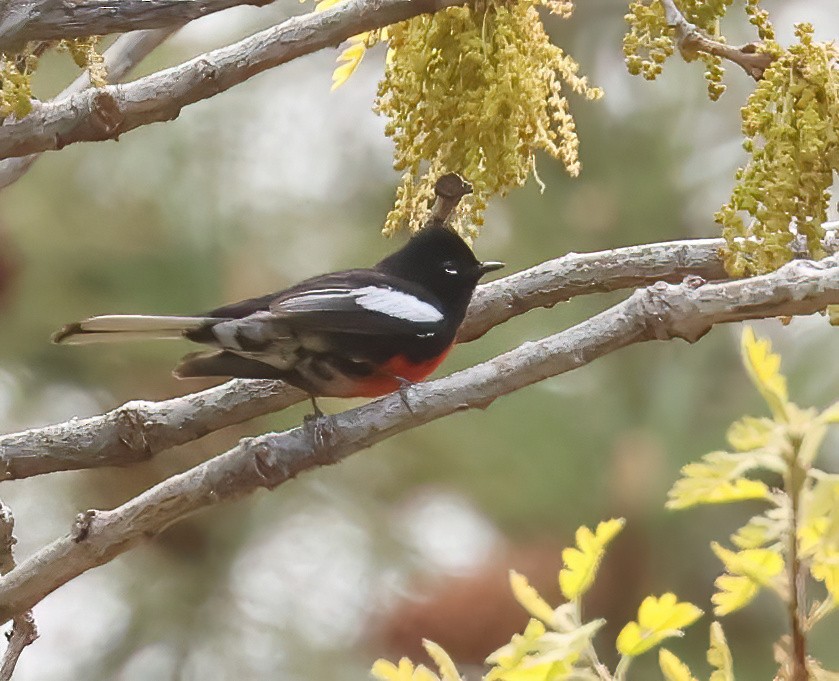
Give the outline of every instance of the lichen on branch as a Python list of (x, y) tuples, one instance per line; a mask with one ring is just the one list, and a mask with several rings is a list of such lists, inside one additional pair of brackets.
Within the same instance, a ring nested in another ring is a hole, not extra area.
[(501, 3), (489, 0), (474, 7), (455, 7), (389, 27), (390, 52), (384, 77), (380, 85), (375, 109), (387, 117), (386, 134), (395, 141), (395, 168), (404, 171), (396, 202), (386, 221), (385, 234), (407, 226), (413, 230), (419, 228), (433, 194), (434, 181), (446, 171), (458, 171), (474, 185), (472, 200), (462, 203), (454, 223), (465, 236), (474, 237), (483, 221), (483, 212), (488, 198), (524, 184), (535, 169), (535, 152), (541, 150), (562, 162), (571, 176), (579, 174), (578, 141), (565, 93), (567, 87), (589, 99), (598, 99), (603, 93), (578, 74), (578, 64), (559, 47), (551, 43), (536, 7), (541, 4), (568, 17), (571, 3), (522, 0)]

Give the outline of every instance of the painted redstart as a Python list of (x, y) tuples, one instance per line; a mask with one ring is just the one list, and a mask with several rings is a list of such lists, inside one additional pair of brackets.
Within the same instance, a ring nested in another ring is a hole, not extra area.
[(471, 187), (456, 175), (446, 175), (437, 184), (437, 200), (427, 224), (400, 249), (369, 269), (354, 269), (313, 277), (285, 290), (231, 304), (197, 316), (103, 315), (70, 324), (53, 334), (53, 342), (75, 344), (158, 338), (184, 338), (210, 346), (211, 350), (187, 354), (172, 372), (179, 378), (217, 376), (259, 379), (280, 379), (306, 391), (312, 396), (367, 397), (380, 396), (427, 377), (442, 362), (452, 345), (475, 288), (481, 276), (504, 265), (499, 262), (478, 262), (468, 244), (445, 224), (450, 211)]

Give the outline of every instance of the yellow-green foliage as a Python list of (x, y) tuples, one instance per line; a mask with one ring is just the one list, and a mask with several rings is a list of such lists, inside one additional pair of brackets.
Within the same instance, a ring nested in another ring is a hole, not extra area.
[[(772, 417), (746, 417), (732, 424), (727, 435), (731, 452), (716, 452), (705, 457), (702, 465), (690, 464), (683, 469), (683, 476), (670, 491), (669, 508), (683, 508), (699, 504), (729, 503), (748, 498), (762, 499), (769, 506), (730, 536), (730, 541), (737, 549), (729, 549), (713, 541), (712, 548), (726, 570), (715, 582), (718, 591), (712, 596), (715, 615), (724, 616), (747, 605), (761, 589), (768, 589), (789, 606), (795, 606), (800, 628), (805, 634), (839, 605), (839, 475), (825, 473), (814, 466), (829, 425), (839, 423), (839, 401), (821, 413), (812, 408), (803, 409), (789, 400), (786, 381), (780, 371), (780, 357), (772, 352), (768, 341), (757, 339), (751, 329), (746, 328), (742, 343), (743, 360), (750, 377), (768, 405)], [(745, 476), (755, 471), (776, 476), (779, 485), (772, 490), (763, 482)], [(810, 601), (806, 586), (809, 573), (810, 589), (820, 583), (820, 599)], [(790, 660), (780, 658), (781, 670), (777, 678), (785, 679)], [(783, 658), (789, 654), (788, 646), (778, 645), (775, 653)], [(798, 586), (795, 601), (790, 585), (793, 580)], [(811, 671), (817, 668), (816, 662), (810, 662)], [(752, 490), (751, 494), (740, 493), (746, 489)]]
[[(489, 1), (474, 7), (455, 7), (389, 27), (389, 57), (384, 78), (380, 84), (376, 108), (389, 119), (385, 131), (396, 143), (394, 167), (405, 172), (395, 205), (386, 222), (386, 234), (406, 225), (418, 229), (432, 195), (434, 183), (442, 172), (457, 171), (472, 183), (475, 193), (459, 207), (459, 227), (467, 236), (474, 236), (488, 198), (523, 184), (534, 169), (535, 152), (542, 149), (561, 161), (572, 176), (579, 172), (578, 140), (562, 84), (592, 100), (603, 94), (578, 75), (578, 64), (550, 41), (536, 8), (539, 0)], [(569, 2), (544, 3), (567, 16), (571, 7)]]
[(35, 67), (37, 59), (30, 54), (18, 59), (0, 53), (0, 82), (3, 86), (0, 90), (0, 119), (13, 115), (20, 118), (28, 114), (32, 107), (31, 72)]
[[(752, 155), (748, 164), (737, 172), (737, 181), (730, 200), (717, 214), (727, 245), (725, 258), (727, 270), (735, 275), (756, 274), (774, 270), (792, 258), (790, 245), (796, 233), (806, 235), (811, 257), (818, 258), (824, 255), (820, 242), (835, 172), (839, 172), (839, 49), (835, 43), (819, 43), (812, 40), (813, 27), (808, 24), (799, 24), (795, 30), (800, 42), (783, 51), (776, 45), (772, 47), (778, 54), (742, 110), (742, 126), (745, 137), (744, 147)], [(743, 219), (742, 214), (748, 214), (748, 224)]]
[[(839, 401), (824, 411), (800, 408), (789, 400), (785, 378), (780, 372), (780, 357), (772, 352), (768, 341), (758, 340), (748, 327), (742, 341), (743, 362), (751, 379), (767, 403), (773, 418), (746, 417), (733, 424), (727, 433), (732, 452), (716, 452), (682, 469), (683, 476), (672, 488), (667, 506), (675, 508), (762, 498), (770, 506), (730, 537), (734, 550), (712, 541), (712, 549), (726, 570), (715, 582), (718, 591), (711, 598), (716, 616), (724, 616), (747, 605), (762, 588), (771, 590), (793, 610), (802, 637), (839, 605), (839, 475), (828, 474), (813, 467), (829, 425), (839, 423)], [(565, 679), (588, 679), (594, 681), (624, 681), (633, 659), (660, 645), (665, 639), (680, 635), (704, 613), (697, 606), (681, 601), (672, 593), (644, 598), (635, 619), (623, 626), (614, 643), (621, 657), (613, 672), (599, 661), (593, 640), (605, 622), (601, 619), (585, 622), (582, 618), (582, 599), (593, 583), (607, 548), (625, 524), (621, 518), (602, 522), (594, 529), (578, 528), (574, 546), (562, 551), (563, 566), (558, 577), (561, 592), (567, 601), (554, 608), (531, 586), (525, 576), (511, 571), (510, 582), (514, 596), (532, 618), (523, 632), (488, 657), (489, 670), (483, 681), (561, 681)], [(403, 658), (397, 665), (381, 659), (373, 666), (373, 675), (382, 681), (461, 681), (461, 677), (449, 655), (437, 645), (426, 640), (425, 647), (437, 667), (436, 672)], [(719, 621), (711, 624), (707, 660), (713, 669), (709, 681), (734, 681), (733, 659)], [(697, 681), (689, 668), (669, 650), (659, 649), (659, 664), (664, 681)], [(789, 681), (793, 669), (788, 645), (775, 646), (779, 681)], [(745, 476), (756, 469), (777, 477), (777, 489)], [(806, 666), (810, 678), (835, 678), (810, 657)], [(821, 582), (822, 600), (809, 601), (805, 586), (809, 573), (811, 585)], [(789, 589), (791, 578), (798, 590)]]
[(635, 0), (629, 6), (629, 12), (624, 16), (630, 27), (623, 40), (623, 47), (627, 69), (633, 75), (642, 75), (648, 80), (654, 80), (661, 72), (664, 61), (674, 52), (675, 46), (671, 32), (667, 25), (662, 5), (656, 0), (651, 3)]
[(61, 50), (67, 50), (78, 67), (88, 70), (91, 82), (94, 87), (100, 87), (107, 84), (107, 76), (102, 55), (96, 50), (100, 36), (91, 36), (91, 37), (60, 41), (57, 47)]
[[(667, 24), (664, 9), (660, 0), (633, 0), (625, 17), (630, 29), (624, 36), (623, 47), (628, 71), (635, 75), (642, 74), (647, 80), (653, 80), (662, 72), (662, 65), (674, 52), (676, 47), (673, 31)], [(719, 42), (725, 42), (719, 31), (719, 23), (733, 0), (675, 0), (675, 4), (687, 21), (694, 25), (699, 31)], [(721, 58), (704, 52), (694, 53), (683, 51), (682, 56), (689, 60), (700, 59), (706, 67), (705, 76), (710, 99), (717, 100), (726, 89), (722, 81), (724, 70)], [(747, 0), (745, 10), (750, 22), (754, 25), (761, 40), (774, 40), (774, 31), (766, 11), (760, 7), (760, 0)]]
[[(633, 0), (625, 17), (630, 29), (624, 36), (623, 47), (627, 68), (634, 75), (642, 74), (647, 80), (653, 80), (662, 72), (662, 65), (674, 52), (676, 47), (673, 31), (667, 24), (664, 9), (659, 0)], [(733, 0), (676, 0), (676, 4), (686, 19), (702, 32), (720, 42), (725, 41), (719, 34), (719, 21)], [(709, 98), (717, 100), (725, 90), (722, 80), (724, 73), (721, 58), (705, 53), (683, 53), (684, 58), (701, 60), (706, 66), (705, 77), (707, 81)], [(759, 0), (748, 0), (747, 11), (751, 20), (771, 32), (766, 13), (759, 6)]]
[[(673, 593), (646, 597), (639, 607), (636, 619), (626, 624), (618, 635), (615, 644), (621, 657), (613, 676), (599, 660), (593, 645), (593, 638), (606, 621), (600, 619), (584, 622), (582, 618), (582, 598), (592, 585), (608, 545), (623, 528), (624, 519), (613, 519), (599, 523), (595, 531), (583, 526), (576, 531), (576, 546), (565, 549), (562, 556), (564, 566), (558, 576), (561, 592), (569, 600), (554, 609), (529, 583), (525, 576), (511, 571), (510, 582), (514, 597), (532, 617), (523, 633), (514, 635), (510, 642), (492, 653), (486, 660), (491, 666), (483, 681), (559, 681), (563, 679), (624, 679), (633, 659), (660, 645), (665, 639), (683, 635), (683, 629), (692, 624), (704, 613), (694, 604), (679, 601)], [(439, 669), (439, 674), (421, 666), (416, 667), (405, 657), (397, 665), (384, 660), (377, 661), (373, 667), (373, 675), (383, 681), (460, 681), (461, 677), (449, 656), (437, 645), (426, 640), (425, 647)]]
[(0, 120), (10, 115), (21, 118), (31, 112), (33, 95), (32, 86), (32, 78), (38, 64), (38, 58), (46, 46), (52, 46), (61, 51), (68, 51), (78, 66), (89, 71), (91, 83), (95, 88), (106, 84), (107, 76), (102, 55), (96, 49), (99, 39), (98, 35), (93, 37), (59, 41), (55, 46), (42, 43), (29, 43), (19, 53), (13, 54), (0, 53)]

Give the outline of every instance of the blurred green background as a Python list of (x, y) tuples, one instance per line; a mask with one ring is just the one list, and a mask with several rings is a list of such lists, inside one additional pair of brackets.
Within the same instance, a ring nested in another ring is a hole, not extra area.
[[(578, 526), (621, 514), (629, 521), (608, 555), (586, 613), (611, 621), (597, 641), (609, 662), (614, 636), (645, 595), (671, 590), (709, 611), (713, 580), (721, 570), (707, 543), (725, 537), (749, 516), (746, 506), (673, 513), (662, 510), (667, 490), (683, 464), (724, 445), (725, 428), (738, 416), (763, 409), (738, 362), (739, 327), (717, 328), (693, 347), (678, 341), (633, 347), (495, 402), (487, 411), (457, 415), (393, 438), (340, 464), (231, 505), (211, 509), (59, 590), (34, 609), (42, 637), (22, 656), (16, 679), (264, 679), (363, 679), (376, 656), (420, 655), (420, 637), (433, 638), (469, 671), (525, 621), (508, 592), (506, 573), (513, 566), (556, 600), (560, 553)], [(67, 321), (107, 312), (186, 313), (273, 290), (325, 270), (370, 264), (395, 247), (378, 234), (398, 181), (381, 121), (370, 110), (384, 54), (377, 48), (343, 88), (329, 92), (335, 50), (310, 55), (184, 110), (177, 121), (129, 132), (118, 142), (78, 145), (44, 156), (28, 175), (0, 195), (0, 427), (6, 432), (98, 413), (133, 399), (161, 399), (209, 385), (172, 379), (168, 370), (189, 347), (177, 342), (71, 348), (49, 345), (49, 334)], [(718, 233), (710, 215), (724, 201), (740, 162), (739, 109), (753, 84), (734, 66), (726, 74), (729, 90), (716, 105), (707, 100), (700, 66), (671, 61), (660, 80), (651, 84), (625, 73), (620, 44), (626, 3), (617, 0), (581, 0), (571, 21), (548, 23), (557, 40), (607, 92), (602, 103), (571, 100), (581, 140), (582, 175), (572, 181), (555, 161), (539, 158), (544, 194), (533, 183), (492, 205), (476, 249), (480, 258), (506, 260), (508, 273), (565, 253)], [(16, 512), (19, 560), (64, 532), (81, 509), (113, 507), (161, 480), (229, 448), (241, 437), (299, 424), (308, 407), (302, 406), (221, 432), (130, 469), (67, 473), (4, 484), (0, 495)], [(820, 318), (758, 324), (783, 354), (794, 399), (822, 407), (839, 397), (836, 333)], [(450, 372), (569, 326), (608, 306), (623, 295), (594, 296), (530, 313), (453, 352), (441, 371)], [(183, 60), (300, 11), (296, 3), (284, 0), (262, 9), (245, 8), (194, 22), (143, 63), (138, 75)], [(767, 679), (773, 672), (771, 644), (786, 626), (780, 603), (762, 596), (753, 606), (724, 620), (740, 680)], [(766, 0), (783, 42), (791, 39), (793, 21), (813, 21), (822, 40), (837, 35), (836, 0)], [(51, 96), (76, 74), (68, 56), (48, 57), (36, 81), (39, 97)], [(671, 647), (703, 675), (708, 616)], [(813, 647), (829, 667), (839, 667), (835, 614)], [(733, 43), (753, 39), (737, 6), (723, 31)], [(653, 654), (639, 660), (633, 678), (653, 678)], [(839, 469), (836, 437), (825, 452), (824, 467)], [(334, 413), (353, 403), (327, 400), (323, 406)]]

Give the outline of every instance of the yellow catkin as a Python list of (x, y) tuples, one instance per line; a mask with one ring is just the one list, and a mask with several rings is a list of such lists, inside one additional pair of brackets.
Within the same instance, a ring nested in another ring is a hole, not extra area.
[(812, 38), (813, 27), (808, 24), (798, 24), (795, 31), (800, 41), (784, 52), (775, 44), (768, 46), (778, 54), (742, 110), (742, 126), (745, 137), (744, 147), (752, 155), (746, 166), (738, 171), (731, 198), (716, 215), (727, 243), (725, 261), (728, 271), (734, 275), (756, 274), (774, 270), (792, 258), (791, 243), (797, 233), (806, 236), (811, 258), (821, 258), (824, 254), (821, 243), (834, 173), (839, 171), (839, 49), (835, 43), (817, 43)]
[[(384, 229), (386, 235), (406, 226), (412, 230), (419, 228), (433, 195), (433, 184), (442, 172), (459, 172), (473, 184), (474, 194), (460, 204), (454, 225), (467, 237), (476, 236), (488, 198), (524, 184), (534, 168), (534, 153), (541, 149), (562, 162), (571, 175), (579, 174), (578, 140), (564, 91), (569, 88), (591, 100), (603, 95), (578, 74), (578, 64), (549, 40), (534, 0), (503, 2), (481, 2), (477, 7), (455, 7), (395, 25), (389, 31), (390, 58), (379, 90), (375, 109), (387, 117), (386, 134), (395, 141), (395, 168), (405, 173)], [(567, 17), (572, 3), (552, 1), (544, 3)]]

